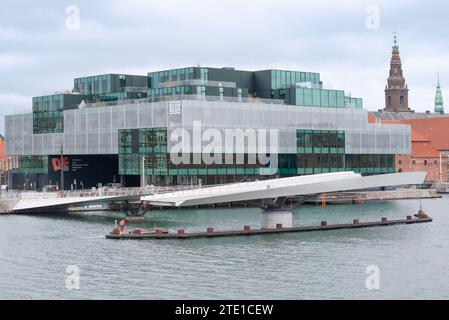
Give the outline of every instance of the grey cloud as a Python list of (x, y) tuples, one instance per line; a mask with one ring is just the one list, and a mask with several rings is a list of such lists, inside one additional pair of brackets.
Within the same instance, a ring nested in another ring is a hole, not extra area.
[[(121, 1), (53, 1), (5, 1), (0, 14), (0, 84), (0, 111), (16, 109), (31, 109), (31, 96), (72, 88), (74, 77), (101, 73), (134, 71), (143, 75), (152, 70), (196, 64), (254, 69), (278, 68), (316, 71), (321, 73), (325, 83), (364, 98), (366, 108), (377, 109), (383, 105), (383, 90), (387, 76), (393, 29), (398, 31), (406, 78), (411, 89), (411, 103), (418, 110), (427, 109), (432, 98), (436, 70), (440, 69), (443, 85), (449, 77), (449, 65), (443, 61), (449, 50), (446, 38), (448, 3), (444, 1), (423, 2), (417, 1), (352, 1), (338, 2), (329, 0), (315, 1), (204, 1), (145, 1), (141, 0)], [(81, 11), (81, 28), (78, 32), (65, 30), (65, 7), (70, 4), (78, 5)], [(377, 4), (380, 10), (380, 30), (369, 30), (365, 27), (366, 5)], [(8, 97), (23, 97), (14, 102)], [(431, 52), (437, 52), (437, 58), (432, 58)]]

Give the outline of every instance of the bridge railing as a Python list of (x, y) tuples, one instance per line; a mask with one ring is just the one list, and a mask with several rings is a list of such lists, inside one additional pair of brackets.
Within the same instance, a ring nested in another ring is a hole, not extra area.
[(42, 192), (22, 190), (10, 190), (7, 192), (0, 193), (0, 198), (31, 199), (50, 199), (63, 198), (110, 197), (130, 196), (159, 195), (167, 194), (175, 192), (184, 192), (188, 193), (192, 192), (194, 193), (199, 191), (203, 192), (209, 189), (219, 187), (228, 188), (232, 188), (233, 184), (222, 185), (212, 185), (204, 186), (192, 185), (170, 186), (154, 186), (140, 187), (120, 188), (108, 187), (78, 190), (50, 191)]
[[(67, 198), (105, 197), (136, 196), (171, 193), (171, 192), (192, 190), (200, 188), (198, 185), (187, 185), (185, 186), (150, 186), (144, 187), (122, 188), (111, 188), (107, 187), (101, 188), (78, 190), (52, 191), (43, 192), (27, 191), (9, 191), (7, 198), (32, 199), (44, 199)], [(6, 198), (6, 194), (1, 196)]]

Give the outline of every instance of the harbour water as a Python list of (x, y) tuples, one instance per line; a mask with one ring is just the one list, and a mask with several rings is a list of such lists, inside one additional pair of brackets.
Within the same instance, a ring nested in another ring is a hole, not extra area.
[[(7, 299), (412, 299), (449, 299), (449, 197), (441, 199), (422, 200), (423, 209), (434, 219), (433, 223), (352, 230), (208, 239), (123, 241), (108, 240), (103, 237), (114, 227), (114, 220), (121, 217), (120, 213), (105, 212), (32, 215), (0, 215), (0, 299)], [(128, 224), (129, 228), (140, 227), (145, 228), (162, 227), (173, 231), (183, 227), (186, 231), (203, 230), (210, 226), (218, 230), (238, 229), (246, 225), (260, 227), (263, 219), (259, 209), (249, 208), (229, 209), (169, 210), (148, 212), (146, 222)], [(362, 221), (377, 221), (382, 217), (401, 218), (416, 213), (419, 208), (419, 200), (375, 202), (362, 205), (314, 206), (302, 206), (293, 211), (293, 225), (315, 225), (326, 219), (330, 223), (346, 223), (358, 218)], [(369, 290), (366, 285), (367, 270), (373, 267), (379, 270), (379, 290)], [(79, 268), (79, 289), (66, 288), (68, 266)]]

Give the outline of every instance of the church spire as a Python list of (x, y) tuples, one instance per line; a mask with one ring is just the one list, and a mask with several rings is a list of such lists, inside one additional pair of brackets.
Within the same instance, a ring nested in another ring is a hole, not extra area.
[(392, 54), (390, 65), (390, 70), (389, 77), (387, 81), (387, 85), (385, 91), (385, 111), (398, 112), (406, 112), (410, 111), (408, 104), (408, 89), (403, 73), (397, 37), (397, 33), (394, 33), (393, 49)]
[(397, 34), (396, 32), (392, 33), (394, 34), (394, 42), (393, 51), (399, 51), (399, 48), (397, 40)]
[(437, 113), (444, 113), (444, 107), (442, 93), (440, 83), (440, 79), (439, 74), (438, 72), (437, 89), (436, 87), (435, 103), (434, 112)]

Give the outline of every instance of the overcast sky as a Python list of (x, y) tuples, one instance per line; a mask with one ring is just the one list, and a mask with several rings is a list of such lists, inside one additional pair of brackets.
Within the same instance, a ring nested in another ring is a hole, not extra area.
[[(271, 68), (320, 72), (325, 87), (344, 90), (353, 96), (364, 98), (365, 109), (376, 110), (384, 106), (384, 89), (389, 68), (393, 31), (397, 31), (405, 76), (410, 90), (410, 106), (417, 111), (433, 110), (437, 70), (440, 71), (444, 98), (449, 95), (449, 49), (447, 16), (449, 9), (449, 1), (424, 1), (400, 0), (392, 1), (318, 0), (310, 1), (288, 0), (196, 0), (192, 1), (180, 0), (148, 1), (140, 0), (119, 0), (41, 1), (2, 0), (0, 14), (0, 109), (1, 118), (0, 133), (4, 130), (3, 115), (31, 110), (31, 97), (71, 89), (75, 77), (108, 73), (146, 74), (155, 70), (197, 65), (216, 67), (231, 66), (240, 69), (254, 70)], [(80, 23), (78, 29), (73, 11), (65, 9), (74, 4), (79, 10)]]

